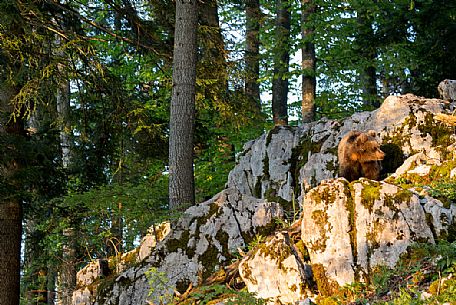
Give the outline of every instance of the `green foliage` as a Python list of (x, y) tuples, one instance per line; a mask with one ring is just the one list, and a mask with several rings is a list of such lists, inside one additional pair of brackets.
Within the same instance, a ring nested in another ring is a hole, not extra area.
[(196, 197), (196, 202), (201, 202), (210, 198), (217, 193), (224, 189), (230, 170), (234, 167), (235, 163), (236, 155), (242, 152), (244, 143), (251, 139), (258, 137), (266, 129), (266, 125), (260, 124), (253, 126), (256, 121), (246, 122), (244, 126), (218, 127), (210, 126), (211, 119), (206, 121), (201, 121), (197, 122), (197, 130), (201, 128), (201, 131), (197, 137), (197, 142), (201, 142), (196, 146), (195, 171)]
[[(130, 183), (122, 184), (113, 184), (99, 187), (83, 193), (76, 193), (54, 200), (53, 214), (60, 218), (52, 218), (42, 224), (43, 230), (51, 233), (46, 240), (49, 248), (55, 251), (54, 255), (58, 256), (63, 243), (60, 233), (66, 228), (77, 227), (79, 245), (89, 257), (87, 259), (94, 257), (102, 258), (108, 256), (107, 249), (113, 243), (120, 247), (116, 251), (128, 251), (137, 245), (138, 239), (146, 234), (148, 228), (153, 224), (157, 224), (169, 219), (174, 216), (169, 213), (167, 203), (167, 176), (158, 173), (155, 177), (146, 180), (134, 185)], [(118, 235), (117, 228), (113, 225), (117, 220), (122, 226), (122, 236)]]
[(254, 295), (245, 291), (239, 291), (231, 289), (224, 285), (219, 284), (215, 284), (210, 286), (205, 286), (199, 287), (193, 290), (186, 299), (175, 302), (170, 304), (181, 305), (189, 305), (193, 304), (210, 305), (216, 304), (223, 301), (223, 304), (232, 305), (242, 304), (245, 305), (261, 305), (266, 304), (266, 300), (261, 299), (257, 299)]
[(248, 245), (248, 251), (255, 249), (258, 246), (265, 242), (266, 238), (266, 237), (257, 234), (253, 239)]
[(456, 243), (449, 243), (443, 242), (439, 244), (439, 251), (440, 257), (438, 261), (437, 262), (437, 268), (441, 275), (446, 276), (450, 274), (454, 274), (456, 271)]
[(456, 182), (451, 181), (449, 182), (442, 182), (436, 181), (431, 184), (429, 191), (429, 195), (435, 198), (442, 200), (442, 202), (452, 204), (456, 203)]

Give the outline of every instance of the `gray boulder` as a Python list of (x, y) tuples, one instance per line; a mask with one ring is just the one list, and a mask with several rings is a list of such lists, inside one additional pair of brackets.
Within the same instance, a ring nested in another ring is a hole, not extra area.
[[(149, 246), (141, 245), (139, 249), (149, 249), (149, 255), (145, 255), (143, 250), (141, 255), (134, 258), (129, 268), (106, 279), (101, 279), (97, 268), (90, 264), (79, 273), (84, 275), (84, 282), (80, 279), (77, 283), (83, 283), (73, 294), (73, 304), (77, 305), (88, 304), (125, 305), (144, 304), (148, 301), (158, 302), (170, 297), (176, 290), (184, 292), (190, 284), (196, 286), (218, 269), (227, 264), (239, 247), (243, 247), (257, 234), (267, 234), (275, 225), (275, 218), (283, 218), (283, 210), (278, 203), (270, 202), (240, 193), (237, 189), (230, 188), (223, 191), (210, 200), (187, 209), (179, 220), (171, 225), (164, 225), (162, 229), (166, 232), (166, 236), (162, 236), (157, 242), (155, 238), (148, 238), (154, 241)], [(93, 269), (97, 273), (91, 273)]]

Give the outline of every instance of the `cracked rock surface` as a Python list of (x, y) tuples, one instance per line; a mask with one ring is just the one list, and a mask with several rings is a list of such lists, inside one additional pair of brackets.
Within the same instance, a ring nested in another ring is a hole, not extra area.
[(377, 132), (379, 141), (383, 144), (388, 144), (402, 153), (406, 157), (421, 152), (426, 154), (432, 158), (440, 158), (440, 153), (435, 144), (439, 133), (429, 133), (431, 125), (435, 124), (434, 115), (438, 113), (448, 113), (453, 110), (454, 105), (438, 99), (428, 99), (410, 94), (402, 96), (389, 96), (383, 103), (380, 108), (374, 111), (357, 113), (341, 121), (324, 119), (297, 127), (277, 127), (253, 141), (246, 143), (236, 166), (229, 174), (227, 186), (236, 188), (242, 193), (261, 198), (290, 201), (292, 197), (296, 199), (302, 204), (302, 191), (306, 192), (318, 185), (320, 181), (337, 177), (337, 146), (342, 137), (351, 130), (367, 131), (372, 129)]
[[(283, 211), (279, 203), (269, 202), (243, 194), (233, 188), (227, 188), (210, 200), (187, 209), (179, 220), (170, 227), (163, 239), (158, 241), (154, 247), (141, 247), (150, 251), (149, 255), (145, 255), (143, 251), (135, 266), (129, 268), (114, 277), (111, 285), (97, 291), (94, 277), (86, 277), (94, 282), (85, 282), (73, 295), (74, 304), (80, 305), (84, 304), (129, 305), (144, 304), (148, 301), (157, 301), (161, 297), (172, 294), (175, 289), (187, 289), (191, 282), (195, 286), (232, 258), (232, 254), (238, 247), (242, 247), (256, 235), (261, 233), (270, 226), (274, 224), (274, 219), (283, 217)], [(165, 273), (168, 279), (166, 285), (150, 287), (149, 282), (160, 275)], [(147, 272), (154, 267), (152, 274)], [(87, 288), (91, 283), (92, 290)]]
[(302, 224), (302, 239), (308, 250), (312, 265), (322, 265), (327, 281), (336, 283), (340, 286), (359, 280), (363, 281), (370, 272), (377, 266), (386, 266), (392, 268), (398, 262), (400, 255), (404, 253), (413, 242), (425, 242), (434, 243), (435, 237), (426, 218), (426, 206), (437, 209), (432, 221), (439, 221), (440, 213), (447, 213), (449, 221), (445, 227), (454, 222), (455, 215), (448, 215), (451, 211), (446, 211), (434, 201), (421, 199), (418, 194), (384, 182), (378, 182), (365, 179), (349, 184), (344, 178), (324, 182), (319, 186), (311, 190), (306, 196)]

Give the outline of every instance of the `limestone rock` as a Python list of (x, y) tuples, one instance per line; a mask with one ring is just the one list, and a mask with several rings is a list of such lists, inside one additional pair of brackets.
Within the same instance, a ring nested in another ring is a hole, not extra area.
[[(423, 176), (429, 174), (429, 168), (428, 161), (432, 161), (422, 152), (413, 155), (406, 159), (402, 165), (397, 169), (393, 175), (396, 178), (408, 173), (412, 172)], [(418, 170), (415, 169), (418, 168)]]
[(88, 287), (84, 287), (73, 292), (72, 300), (73, 304), (84, 305), (88, 305), (92, 304), (93, 292)]
[[(237, 189), (226, 189), (210, 200), (187, 209), (179, 220), (164, 230), (163, 239), (157, 241), (150, 254), (144, 257), (143, 261), (137, 261), (135, 265), (114, 276), (110, 284), (97, 291), (89, 291), (84, 287), (75, 292), (74, 304), (102, 304), (109, 305), (120, 304), (124, 305), (145, 304), (147, 300), (156, 301), (164, 296), (173, 294), (174, 290), (185, 291), (191, 282), (195, 286), (232, 258), (232, 254), (238, 247), (242, 247), (257, 234), (260, 234), (274, 226), (275, 219), (283, 217), (283, 211), (278, 203), (270, 202), (242, 194)], [(166, 278), (164, 285), (150, 285), (149, 282), (164, 274)]]
[[(439, 200), (426, 195), (421, 201), (425, 211), (430, 217), (432, 227), (436, 235), (445, 237), (450, 234), (454, 234), (456, 229), (456, 205), (450, 205), (449, 207), (445, 207), (443, 203)], [(449, 231), (454, 230), (451, 232)]]
[[(276, 127), (256, 140), (248, 142), (244, 147), (244, 151), (238, 158), (237, 166), (229, 173), (227, 186), (238, 189), (241, 193), (260, 198), (290, 201), (294, 199), (302, 205), (301, 189), (306, 192), (318, 185), (320, 181), (337, 177), (338, 166), (337, 155), (337, 146), (341, 138), (352, 129), (361, 131), (376, 130), (383, 145), (388, 145), (397, 151), (405, 158), (420, 152), (433, 159), (440, 158), (441, 152), (445, 149), (436, 145), (439, 136), (445, 132), (452, 133), (433, 119), (436, 113), (449, 113), (452, 105), (442, 100), (422, 98), (411, 94), (401, 96), (391, 96), (386, 99), (378, 110), (370, 112), (357, 113), (342, 121), (323, 119), (317, 122), (307, 123), (297, 127)], [(384, 163), (391, 164), (398, 161), (386, 159)], [(389, 168), (389, 173), (394, 172), (399, 164), (394, 168)]]
[[(426, 218), (426, 212), (422, 205), (418, 194), (412, 192), (384, 182), (377, 182), (364, 179), (350, 184), (344, 178), (326, 181), (318, 187), (311, 190), (305, 198), (302, 225), (302, 239), (308, 250), (313, 267), (324, 268), (323, 280), (332, 285), (341, 286), (359, 280), (363, 280), (374, 267), (382, 265), (392, 267), (397, 263), (401, 254), (405, 252), (412, 243), (418, 241), (434, 243), (434, 236)], [(451, 219), (446, 223), (441, 223), (442, 228), (439, 233), (453, 223), (455, 219)], [(439, 221), (442, 211), (431, 216), (434, 221)], [(429, 211), (434, 203), (429, 203)]]
[(440, 82), (438, 86), (438, 90), (442, 99), (449, 100), (456, 100), (456, 80), (452, 80), (446, 79), (441, 82)]
[(166, 222), (156, 226), (152, 226), (149, 230), (149, 233), (141, 240), (138, 253), (137, 262), (141, 262), (145, 260), (149, 256), (150, 256), (157, 243), (164, 239), (171, 231), (171, 224), (168, 222)]
[(274, 237), (263, 243), (242, 259), (239, 268), (240, 275), (246, 285), (249, 292), (255, 293), (257, 297), (264, 299), (268, 299), (270, 304), (287, 304), (294, 303), (296, 300), (305, 299), (309, 292), (305, 285), (307, 277), (311, 275), (310, 266), (304, 263), (303, 259), (299, 257), (298, 252), (290, 242), (286, 232), (278, 232)]
[(77, 281), (76, 283), (77, 287), (82, 287), (89, 286), (97, 280), (104, 276), (108, 275), (109, 272), (108, 263), (106, 260), (98, 259), (91, 262), (83, 269), (77, 272)]

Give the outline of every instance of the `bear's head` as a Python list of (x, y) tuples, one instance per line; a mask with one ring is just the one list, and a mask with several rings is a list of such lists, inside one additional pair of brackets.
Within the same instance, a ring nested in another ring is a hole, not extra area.
[(353, 161), (357, 161), (361, 163), (384, 160), (385, 154), (380, 148), (380, 146), (376, 139), (376, 135), (375, 131), (371, 130), (366, 133), (360, 133), (355, 139), (353, 143), (353, 148), (350, 156)]

